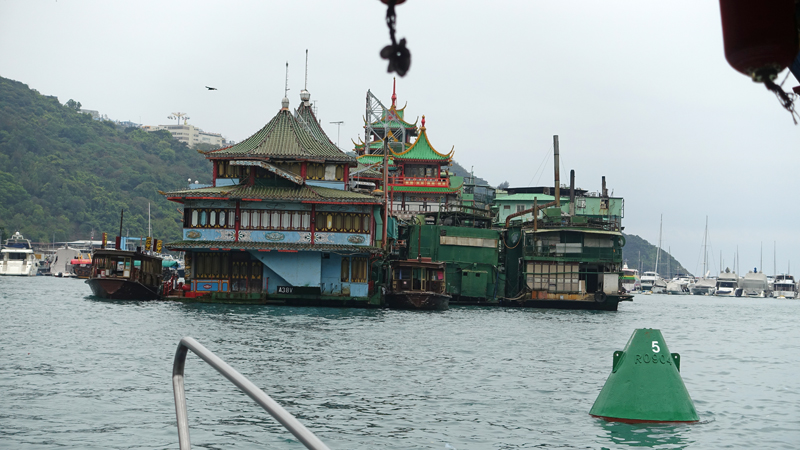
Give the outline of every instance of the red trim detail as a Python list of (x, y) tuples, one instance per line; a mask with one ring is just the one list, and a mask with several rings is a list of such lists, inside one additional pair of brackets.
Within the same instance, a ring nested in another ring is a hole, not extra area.
[(243, 198), (240, 200), (245, 201), (262, 201), (262, 199), (252, 198)]
[(209, 248), (209, 250), (211, 250), (216, 251), (221, 249), (218, 248)]
[(269, 252), (272, 250), (268, 249), (259, 249), (256, 251), (261, 252)]
[(316, 218), (315, 210), (315, 206), (313, 203), (311, 206), (310, 231), (310, 241), (311, 245), (314, 245), (315, 241), (315, 216)]
[(218, 176), (218, 170), (216, 161), (212, 161), (213, 174), (212, 177), (212, 185), (216, 187), (216, 180)]
[(309, 204), (319, 204), (342, 205), (379, 205), (381, 201), (367, 202), (335, 202), (313, 201), (303, 201), (300, 203)]
[(227, 198), (223, 197), (188, 197), (188, 196), (184, 198), (187, 199), (192, 199), (211, 200), (227, 200)]
[(235, 231), (234, 242), (238, 242), (238, 237), (240, 229), (240, 201), (236, 200), (235, 215)]
[(305, 182), (307, 175), (307, 163), (305, 162), (304, 161), (301, 165), (301, 177)]
[(348, 191), (349, 189), (349, 165), (344, 164), (344, 175), (345, 189), (343, 190)]
[(278, 250), (278, 252), (295, 253), (299, 252), (297, 251), (299, 250)]
[(232, 249), (228, 248), (223, 248), (221, 250), (225, 251), (229, 251)]

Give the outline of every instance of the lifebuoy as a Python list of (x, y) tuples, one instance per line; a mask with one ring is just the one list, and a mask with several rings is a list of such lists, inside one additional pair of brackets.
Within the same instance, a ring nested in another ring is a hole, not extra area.
[(596, 291), (594, 294), (594, 298), (595, 302), (601, 303), (605, 301), (607, 297), (605, 293), (601, 291)]

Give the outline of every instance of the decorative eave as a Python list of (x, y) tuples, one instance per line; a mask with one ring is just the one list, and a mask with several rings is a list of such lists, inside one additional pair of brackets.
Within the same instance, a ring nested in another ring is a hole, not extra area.
[[(444, 160), (451, 161), (454, 151), (454, 146), (448, 154), (443, 154), (435, 150), (435, 149), (430, 143), (427, 133), (426, 127), (424, 125), (425, 117), (423, 114), (423, 125), (420, 129), (420, 135), (414, 143), (404, 151), (399, 153), (395, 152), (390, 148), (390, 152), (396, 157), (400, 159), (409, 160), (427, 161), (434, 160)], [(424, 158), (414, 157), (419, 155), (416, 155), (411, 152), (415, 151), (425, 153), (429, 150), (433, 153), (432, 158)], [(424, 145), (428, 148), (423, 148)]]
[(256, 185), (251, 186), (239, 184), (231, 186), (209, 187), (194, 189), (189, 189), (167, 192), (159, 191), (160, 194), (165, 196), (168, 200), (183, 203), (187, 200), (264, 201), (333, 204), (381, 204), (381, 199), (368, 195), (355, 192), (308, 185), (285, 187), (266, 186)]

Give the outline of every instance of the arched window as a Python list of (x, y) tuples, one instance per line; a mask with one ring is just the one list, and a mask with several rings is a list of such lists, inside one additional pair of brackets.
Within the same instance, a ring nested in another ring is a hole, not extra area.
[(191, 216), (191, 226), (195, 227), (199, 225), (199, 211), (195, 209), (195, 210), (192, 211)]

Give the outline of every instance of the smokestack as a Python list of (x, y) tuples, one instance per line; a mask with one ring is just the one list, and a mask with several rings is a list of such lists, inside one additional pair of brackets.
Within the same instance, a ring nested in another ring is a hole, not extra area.
[(575, 216), (575, 171), (571, 169), (570, 174), (570, 199), (569, 212), (570, 216)]
[(602, 176), (602, 197), (608, 197), (608, 194), (606, 186), (606, 180), (605, 176)]
[(554, 145), (554, 162), (555, 184), (555, 197), (556, 207), (561, 208), (560, 197), (560, 188), (559, 165), (559, 150), (558, 135), (553, 135)]

